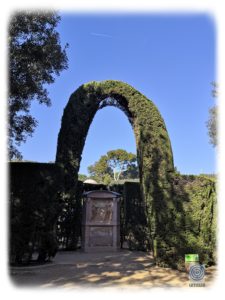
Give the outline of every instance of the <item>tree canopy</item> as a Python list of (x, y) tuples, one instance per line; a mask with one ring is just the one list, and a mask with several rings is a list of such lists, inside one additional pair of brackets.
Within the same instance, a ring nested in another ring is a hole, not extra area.
[(89, 177), (87, 175), (83, 174), (78, 174), (78, 180), (83, 181), (84, 181)]
[(106, 155), (101, 156), (99, 160), (92, 165), (88, 167), (88, 171), (91, 177), (105, 184), (110, 184), (112, 181), (117, 182), (122, 179), (138, 178), (137, 162), (136, 155), (125, 150), (121, 149), (113, 150), (108, 151)]
[[(216, 146), (218, 141), (217, 140), (217, 105), (215, 105), (209, 109), (209, 118), (207, 122), (208, 134), (210, 139), (210, 143), (215, 147)], [(218, 86), (216, 82), (212, 82), (213, 89), (212, 91), (212, 95), (215, 99), (218, 95)]]
[(9, 115), (9, 158), (23, 158), (17, 147), (28, 138), (26, 136), (31, 136), (38, 122), (30, 113), (30, 109), (32, 100), (37, 100), (40, 104), (51, 105), (51, 101), (48, 95), (45, 85), (53, 83), (55, 79), (54, 76), (60, 74), (60, 72), (68, 67), (68, 62), (66, 52), (67, 44), (63, 49), (60, 43), (59, 33), (56, 31), (56, 27), (60, 20), (60, 16), (54, 12), (46, 13), (30, 13), (24, 12), (13, 15), (9, 24)]

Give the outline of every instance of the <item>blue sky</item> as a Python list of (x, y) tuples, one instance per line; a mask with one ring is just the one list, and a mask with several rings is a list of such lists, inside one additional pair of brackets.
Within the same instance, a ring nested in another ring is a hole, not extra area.
[[(68, 55), (69, 63), (69, 68), (61, 73), (56, 79), (55, 83), (47, 87), (52, 101), (53, 106), (49, 108), (34, 103), (31, 111), (39, 123), (32, 138), (28, 138), (27, 142), (20, 147), (24, 159), (42, 162), (55, 161), (58, 133), (60, 129), (62, 113), (71, 93), (77, 89), (81, 84), (94, 80), (98, 81), (112, 79), (124, 81), (131, 85), (153, 101), (158, 108), (165, 121), (172, 145), (175, 165), (181, 173), (190, 174), (211, 173), (216, 171), (215, 150), (209, 142), (205, 123), (208, 117), (208, 110), (215, 102), (211, 95), (211, 82), (216, 80), (216, 29), (212, 18), (204, 14), (180, 14), (142, 14), (138, 15), (106, 14), (97, 15), (79, 14), (61, 14), (62, 19), (58, 27), (62, 44), (69, 43)], [(134, 136), (130, 125), (125, 115), (118, 109), (111, 107), (107, 107), (97, 113), (90, 128), (82, 157), (80, 173), (87, 173), (87, 166), (93, 163), (109, 150), (121, 148), (131, 152), (136, 152)]]

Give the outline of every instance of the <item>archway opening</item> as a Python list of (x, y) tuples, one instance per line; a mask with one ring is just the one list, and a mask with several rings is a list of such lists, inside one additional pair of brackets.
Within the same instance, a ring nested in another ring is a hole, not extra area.
[[(139, 174), (136, 156), (137, 154), (135, 137), (131, 122), (129, 120), (128, 116), (115, 99), (111, 98), (106, 98), (100, 102), (98, 111), (95, 115), (88, 132), (82, 154), (79, 172), (79, 179), (84, 180), (88, 178), (95, 179), (99, 183), (103, 183), (94, 178), (93, 173), (88, 172), (88, 167), (93, 167), (100, 159), (108, 155), (106, 154), (111, 151), (116, 151), (123, 150), (127, 153), (133, 154), (136, 157), (130, 156), (130, 161), (126, 162), (120, 161), (122, 167), (120, 171), (118, 165), (118, 172), (116, 176), (116, 180), (120, 182), (129, 181), (139, 181)], [(108, 175), (108, 180), (105, 182), (111, 183), (115, 180), (112, 168), (109, 166)], [(121, 151), (121, 158), (123, 154)]]

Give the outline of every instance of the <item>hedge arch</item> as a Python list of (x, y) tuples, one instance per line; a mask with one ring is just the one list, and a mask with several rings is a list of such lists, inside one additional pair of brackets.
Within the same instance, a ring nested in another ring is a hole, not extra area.
[(97, 111), (107, 106), (115, 106), (122, 110), (126, 115), (134, 131), (136, 141), (137, 155), (143, 199), (143, 207), (148, 223), (148, 237), (156, 258), (163, 261), (173, 247), (167, 240), (168, 231), (172, 231), (175, 229), (174, 218), (176, 211), (176, 206), (173, 202), (172, 197), (172, 192), (171, 175), (174, 171), (173, 158), (170, 140), (166, 128), (164, 121), (154, 103), (129, 85), (120, 81), (107, 80), (100, 82), (90, 82), (79, 87), (71, 96), (64, 110), (61, 127), (58, 138), (58, 142), (56, 158), (56, 163), (62, 165), (66, 173), (65, 182), (68, 193), (73, 197), (78, 178), (78, 174), (82, 153), (89, 128)]

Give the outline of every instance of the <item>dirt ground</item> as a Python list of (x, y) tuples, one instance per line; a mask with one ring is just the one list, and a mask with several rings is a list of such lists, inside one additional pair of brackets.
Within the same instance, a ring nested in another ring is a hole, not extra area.
[[(58, 252), (52, 263), (40, 266), (18, 267), (14, 267), (10, 268), (10, 279), (15, 286), (20, 287), (29, 287), (48, 288), (57, 287), (70, 289), (77, 288), (110, 288), (114, 287), (122, 289), (133, 288), (172, 287), (189, 287), (189, 279), (187, 273), (167, 268), (163, 268), (155, 266), (152, 256), (143, 252), (123, 250), (117, 252), (93, 253), (83, 253), (78, 251), (74, 252)], [(216, 274), (216, 267), (211, 267), (206, 269), (205, 282), (206, 287), (212, 285)]]

